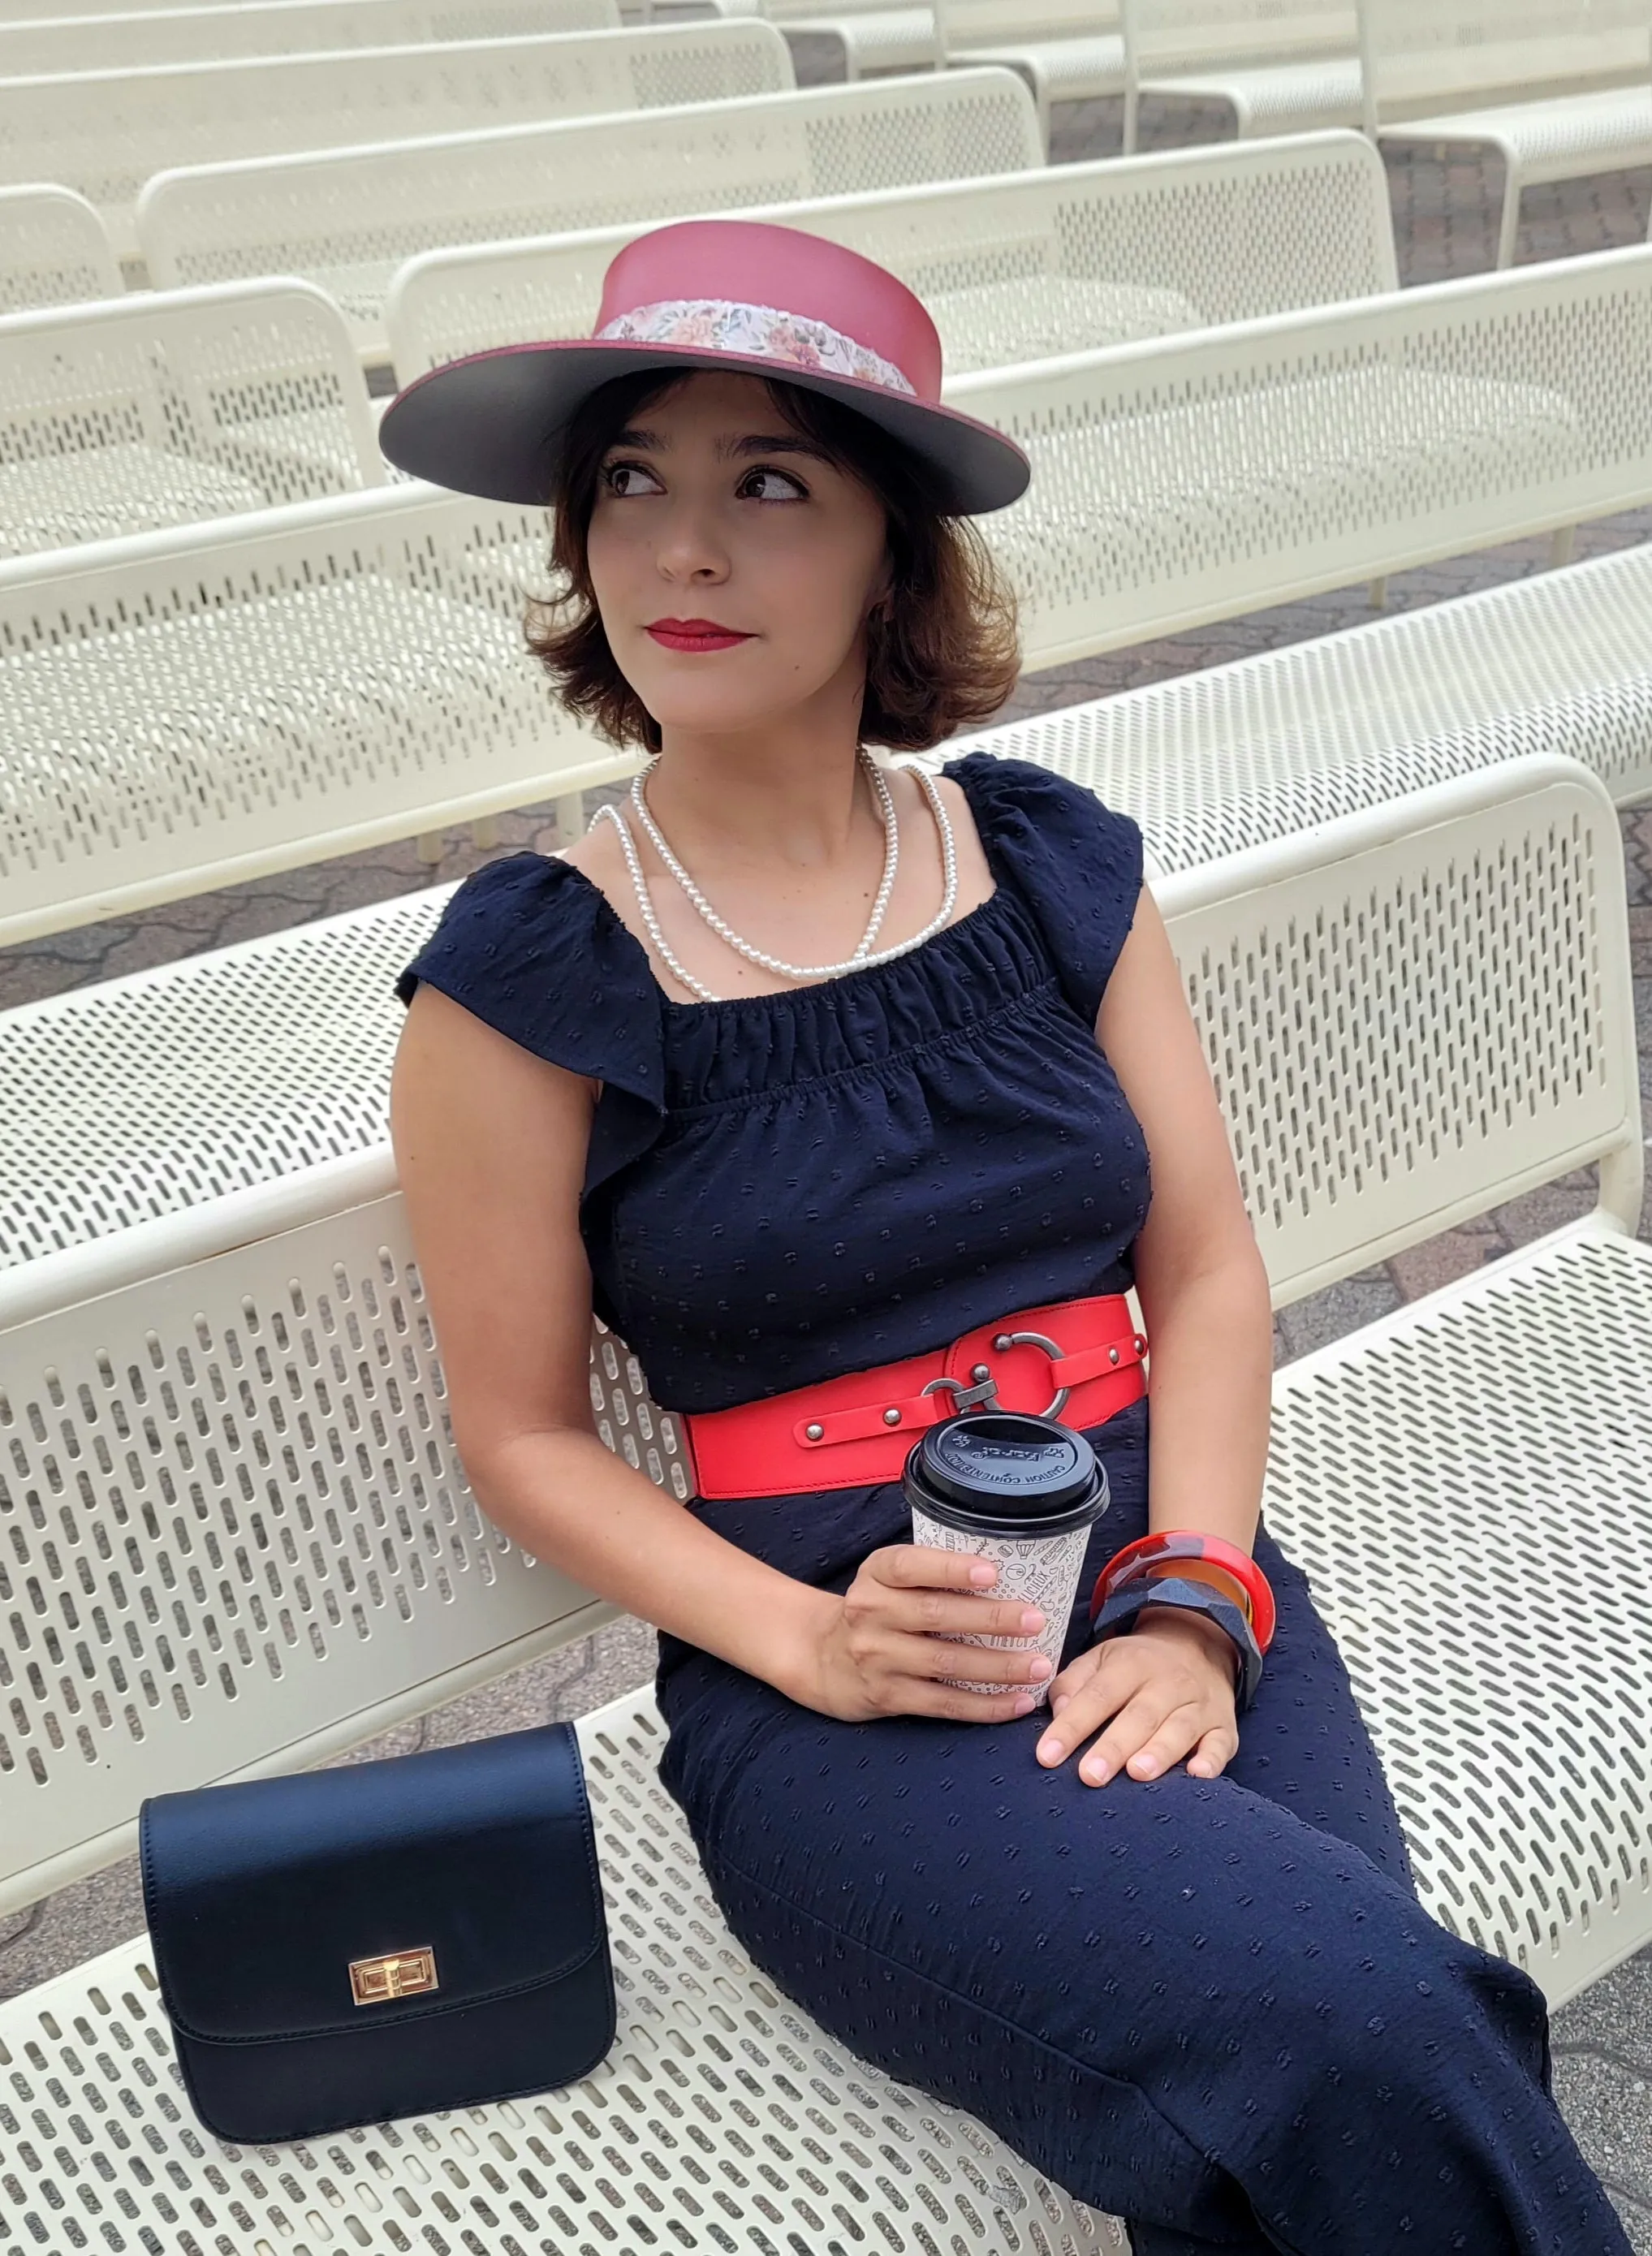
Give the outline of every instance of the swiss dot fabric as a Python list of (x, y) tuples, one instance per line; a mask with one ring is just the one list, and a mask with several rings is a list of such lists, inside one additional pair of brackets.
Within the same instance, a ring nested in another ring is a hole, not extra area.
[[(1630, 2256), (1622, 2230), (1552, 2104), (1543, 1999), (1519, 1970), (1452, 1939), (1417, 1906), (1396, 1814), (1342, 1664), (1306, 1584), (1263, 1527), (1255, 1550), (1279, 1597), (1279, 1629), (1238, 1756), (1219, 1780), (1117, 1778), (1098, 1790), (1034, 1759), (1043, 1717), (999, 1727), (904, 1717), (840, 1724), (672, 1637), (662, 1637), (658, 1694), (670, 1732), (660, 1773), (684, 1811), (725, 1918), (769, 1978), (859, 2055), (975, 2115), (1083, 2200), (1127, 2220), (1137, 2256)], [(1150, 1192), (1146, 1141), (1092, 1030), (1141, 889), (1141, 836), (1133, 822), (1040, 769), (974, 754), (948, 768), (968, 797), (998, 888), (985, 905), (908, 956), (802, 991), (717, 1005), (674, 1004), (601, 892), (568, 865), (526, 854), (491, 864), (464, 885), (397, 991), (426, 978), (526, 1048), (601, 1082), (581, 1216), (599, 1311), (629, 1340), (665, 1406), (707, 1411), (929, 1349), (1015, 1309), (1127, 1287)], [(815, 1587), (843, 1591), (870, 1550), (910, 1538), (899, 1488), (887, 1487), (691, 1506), (724, 1538)], [(1082, 1649), (1087, 1588), (1106, 1557), (1147, 1526), (1148, 1402), (1093, 1430), (1114, 1500), (1093, 1533), (1065, 1652)]]
[(1148, 1209), (1146, 1140), (1093, 1034), (1101, 995), (1133, 920), (1142, 878), (1141, 834), (1134, 821), (1035, 766), (976, 754), (946, 769), (966, 793), (997, 885), (989, 901), (909, 955), (803, 989), (717, 1005), (674, 1003), (657, 985), (644, 949), (592, 884), (570, 865), (526, 852), (486, 865), (457, 891), (431, 941), (398, 982), (404, 1002), (425, 979), (528, 1050), (602, 1082), (581, 1216), (598, 1310), (639, 1355), (661, 1406), (691, 1412), (717, 1409), (935, 1348), (1009, 1310), (1126, 1288), (1134, 1274), (1129, 1250)]

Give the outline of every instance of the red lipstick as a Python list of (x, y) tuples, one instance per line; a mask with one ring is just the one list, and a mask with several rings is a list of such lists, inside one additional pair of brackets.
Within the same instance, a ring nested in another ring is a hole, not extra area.
[(687, 652), (707, 652), (731, 649), (752, 638), (749, 634), (725, 627), (710, 620), (662, 618), (648, 624), (645, 631), (664, 647)]

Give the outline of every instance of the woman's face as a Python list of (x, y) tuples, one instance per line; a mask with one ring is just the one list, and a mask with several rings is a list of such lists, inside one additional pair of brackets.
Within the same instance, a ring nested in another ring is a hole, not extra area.
[(663, 730), (745, 732), (818, 702), (822, 712), (839, 701), (858, 723), (865, 673), (865, 621), (886, 584), (886, 516), (876, 497), (787, 424), (759, 377), (696, 372), (637, 413), (604, 455), (588, 536), (589, 570), (604, 631), (618, 667)]

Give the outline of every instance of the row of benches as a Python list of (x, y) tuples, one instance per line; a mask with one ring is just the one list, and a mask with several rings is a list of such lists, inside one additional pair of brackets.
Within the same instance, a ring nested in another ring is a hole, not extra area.
[[(573, 789), (621, 771), (613, 754), (554, 717), (519, 638), (522, 595), (543, 573), (543, 516), (402, 484), (0, 562), (0, 679), (11, 723), (0, 820), (0, 939), (12, 941)], [(1030, 493), (984, 526), (1020, 599), (1027, 665), (1049, 666), (1278, 602), (1652, 501), (1652, 391), (1637, 380), (1652, 304), (1652, 249), (1613, 252), (957, 378), (947, 397), (1017, 436), (1035, 463)]]
[[(645, 210), (637, 195), (638, 168), (665, 182), (685, 163), (671, 126), (634, 143), (625, 171), (608, 172), (588, 142), (581, 170), (609, 186), (608, 209), (598, 214), (556, 170), (577, 145), (537, 132), (551, 118), (643, 110), (792, 88), (792, 69), (778, 30), (745, 11), (725, 24), (417, 46), (0, 81), (0, 183), (48, 182), (93, 204), (113, 233), (113, 250), (161, 285), (290, 271), (321, 279), (370, 325), (395, 258), (434, 246), (717, 205), (794, 200), (923, 178), (910, 153), (903, 161), (878, 147), (885, 110), (863, 111), (852, 97), (818, 109), (731, 115), (721, 136), (710, 116), (686, 121), (703, 181)], [(1184, 95), (1227, 92), (1245, 133), (1363, 123), (1373, 136), (1483, 140), (1502, 151), (1507, 175), (1500, 264), (1511, 258), (1523, 186), (1652, 159), (1652, 98), (1644, 34), (1592, 27), (1630, 0), (1599, 0), (1570, 32), (1564, 0), (1546, 39), (1510, 35), (1415, 55), (1423, 32), (1408, 29), (1406, 74), (1386, 94), (1375, 28), (1367, 28), (1368, 63), (1280, 64), (1260, 78), (1231, 69), (1175, 81)], [(29, 270), (5, 286), (18, 305), (80, 287), (61, 252), (13, 241), (6, 262)], [(1045, 123), (1056, 66), (1038, 62), (1050, 40), (962, 50), (1019, 70), (1034, 89)], [(1035, 128), (1028, 152), (986, 145), (971, 167), (938, 148), (931, 179), (1041, 162), (1045, 140)], [(1430, 115), (1474, 91), (1514, 97), (1562, 83), (1594, 91), (1485, 114)], [(1275, 38), (1324, 36), (1327, 18), (1287, 11), (1269, 18)], [(1219, 15), (1197, 12), (1175, 39), (1220, 47)], [(1230, 37), (1263, 42), (1246, 1)], [(62, 200), (43, 216), (60, 235), (69, 216)], [(1479, 0), (1443, 13), (1460, 32)], [(1371, 25), (1380, 26), (1410, 0), (1386, 0)], [(1344, 74), (1333, 93), (1314, 92), (1327, 69)], [(853, 155), (830, 147), (834, 126), (853, 144)], [(632, 200), (612, 208), (622, 181)]]
[[(1588, 1163), (1599, 1166), (1599, 1198), (1583, 1219), (1278, 1373), (1266, 1512), (1336, 1633), (1395, 1793), (1426, 1907), (1455, 1932), (1524, 1964), (1558, 2004), (1652, 1933), (1652, 1786), (1643, 1730), (1652, 1674), (1621, 1625), (1638, 1619), (1652, 1417), (1652, 1251), (1635, 1240), (1643, 1162), (1622, 860), (1612, 802), (1576, 762), (1537, 757), (1445, 783), (1155, 882), (1279, 1306)], [(505, 1541), (479, 1514), (450, 1442), (437, 1353), (384, 1146), (32, 1264), (0, 1282), (0, 1420), (8, 1442), (11, 1685), (0, 1732), (0, 1913), (128, 1853), (142, 1794), (315, 1762), (587, 1632), (613, 1611)], [(256, 2153), (202, 2134), (179, 2094), (145, 1943), (128, 1943), (0, 2009), (0, 2224), (9, 2246), (291, 2245), (594, 2256), (617, 2246), (790, 2252), (866, 2240), (896, 2256), (1067, 2256), (1124, 2245), (1118, 2228), (1040, 2178), (978, 2124), (854, 2062), (769, 1986), (724, 1929), (654, 1764), (661, 1726), (646, 1690), (583, 1720), (621, 2013), (616, 2048), (591, 2076), (560, 2092)], [(672, 1492), (684, 1491), (674, 1428), (616, 1340), (592, 1343), (592, 1408), (601, 1438)]]
[[(1005, 175), (754, 211), (846, 243), (898, 271), (933, 311), (955, 374), (1394, 289), (1396, 277), (1383, 170), (1363, 138), (1343, 133)], [(385, 483), (375, 426), (348, 326), (335, 303), (307, 283), (272, 280), (145, 293), (0, 319), (0, 552), (18, 554)], [(405, 377), (466, 351), (533, 336), (586, 334), (595, 321), (604, 266), (642, 223), (586, 234), (426, 255), (396, 275), (385, 306), (392, 351)], [(960, 103), (969, 90), (957, 79), (943, 82)]]
[(122, 259), (138, 255), (133, 207), (146, 180), (166, 167), (574, 117), (591, 117), (790, 89), (795, 85), (789, 51), (779, 32), (760, 19), (371, 49), (0, 80), (0, 186), (50, 182), (81, 193), (100, 211)]

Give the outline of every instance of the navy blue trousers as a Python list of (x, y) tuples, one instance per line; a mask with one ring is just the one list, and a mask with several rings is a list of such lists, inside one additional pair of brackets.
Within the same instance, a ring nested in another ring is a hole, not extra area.
[[(1314, 1609), (1306, 1580), (1263, 1530), (1255, 1550), (1279, 1599), (1279, 1627), (1238, 1754), (1220, 1778), (1080, 1784), (1074, 1758), (1052, 1773), (1034, 1759), (1043, 1712), (999, 1726), (899, 1717), (856, 1724), (826, 1718), (696, 1648), (663, 1637), (658, 1693), (670, 1731), (660, 1775), (683, 1809), (727, 1923), (772, 1981), (846, 2046), (898, 2079), (970, 2111), (1070, 2193), (1127, 2222), (1137, 2256), (1630, 2256), (1623, 2228), (1552, 2103), (1546, 2004), (1514, 1966), (1453, 1938), (1419, 1907), (1394, 1805), (1335, 1645)], [(870, 1549), (911, 1537), (898, 1487), (692, 1507), (721, 1534), (816, 1587), (844, 1590)], [(1066, 1656), (1088, 1641), (1082, 1600), (1105, 1558), (1146, 1529), (1147, 1404), (1143, 1400), (1090, 1435), (1107, 1466), (1114, 1501), (1096, 1531)]]

